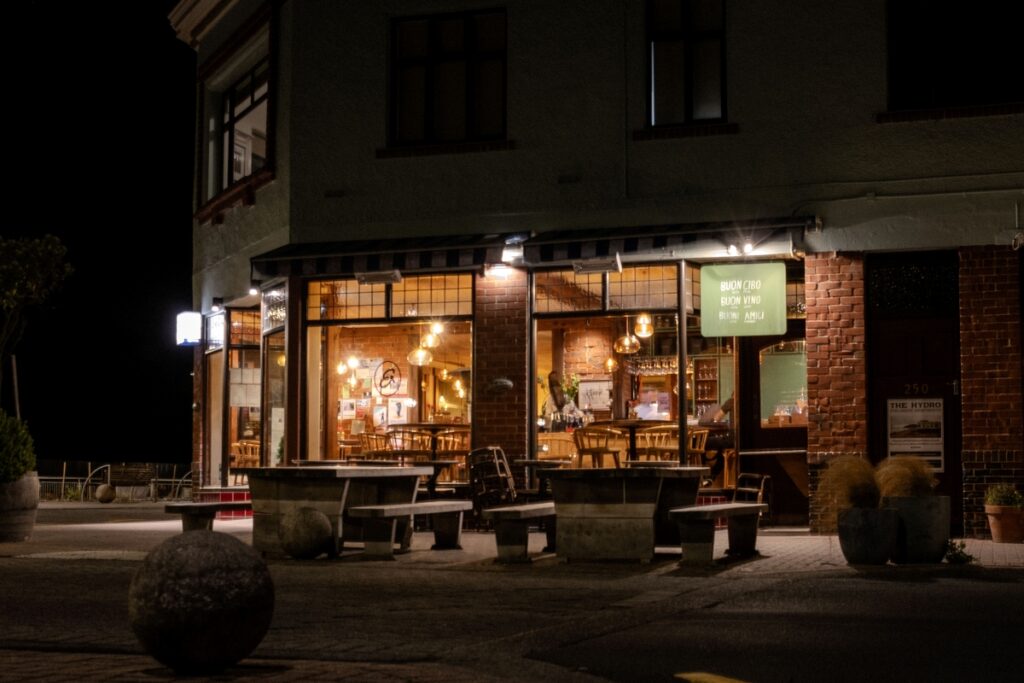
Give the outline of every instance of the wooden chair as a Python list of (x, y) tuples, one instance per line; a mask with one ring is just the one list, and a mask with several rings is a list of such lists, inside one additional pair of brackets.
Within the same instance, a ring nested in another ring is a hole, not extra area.
[(621, 440), (622, 434), (617, 430), (605, 427), (590, 426), (575, 430), (573, 434), (578, 457), (577, 462), (577, 467), (583, 467), (583, 461), (585, 457), (590, 457), (592, 466), (599, 468), (604, 467), (604, 457), (610, 454), (617, 469), (621, 467), (619, 452), (613, 441)]
[(678, 425), (659, 425), (636, 430), (637, 460), (678, 460), (679, 438), (679, 430)]
[(569, 459), (576, 460), (577, 454), (573, 434), (564, 432), (542, 432), (537, 435), (538, 450), (536, 455), (538, 459)]
[(361, 457), (368, 459), (387, 459), (390, 455), (390, 440), (387, 434), (372, 432), (364, 432), (359, 435), (361, 446)]
[(773, 488), (771, 476), (753, 473), (740, 473), (736, 480), (736, 487), (733, 494), (733, 502), (763, 503), (768, 506), (766, 510), (760, 513), (760, 520), (762, 524), (771, 523), (773, 495)]
[(429, 431), (407, 428), (397, 427), (391, 429), (387, 434), (389, 440), (391, 455), (396, 456), (403, 461), (410, 460), (429, 460), (433, 453), (432, 446), (432, 435)]
[(688, 432), (687, 458), (687, 464), (691, 466), (704, 466), (704, 456), (709, 430), (705, 429), (696, 429)]
[(444, 460), (454, 459), (462, 461), (451, 469), (446, 469), (439, 477), (439, 481), (457, 481), (464, 482), (468, 481), (468, 469), (466, 461), (470, 450), (470, 430), (466, 428), (454, 428), (441, 431), (435, 437), (437, 459)]

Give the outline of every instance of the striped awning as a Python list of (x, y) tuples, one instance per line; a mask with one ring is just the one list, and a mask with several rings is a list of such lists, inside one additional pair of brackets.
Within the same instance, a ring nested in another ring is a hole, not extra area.
[(680, 260), (711, 260), (723, 258), (728, 244), (750, 241), (761, 245), (772, 239), (780, 257), (794, 252), (802, 241), (803, 231), (819, 225), (813, 216), (741, 222), (642, 226), (547, 231), (527, 236), (520, 233), (463, 235), (291, 244), (254, 257), (252, 263), (254, 276), (263, 279), (296, 275), (306, 277), (353, 277), (356, 273), (395, 270), (408, 274), (481, 269), (486, 265), (500, 263), (503, 248), (510, 239), (521, 241), (523, 248), (523, 268), (566, 266), (576, 261), (619, 254), (623, 263)]

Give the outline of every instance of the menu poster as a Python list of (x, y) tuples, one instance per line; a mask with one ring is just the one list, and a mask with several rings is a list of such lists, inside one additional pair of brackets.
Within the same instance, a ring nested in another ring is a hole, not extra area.
[(786, 309), (786, 268), (782, 262), (754, 263), (707, 265), (701, 266), (701, 334), (705, 337), (759, 336), (784, 334), (787, 328)]
[(936, 472), (944, 472), (943, 427), (943, 398), (908, 399), (888, 399), (888, 453), (889, 457), (904, 456), (923, 457)]

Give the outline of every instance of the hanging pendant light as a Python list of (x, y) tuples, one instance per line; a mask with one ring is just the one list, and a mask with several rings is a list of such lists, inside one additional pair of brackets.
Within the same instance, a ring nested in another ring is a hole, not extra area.
[(433, 359), (432, 353), (427, 349), (421, 346), (419, 346), (409, 353), (406, 360), (412, 365), (417, 366), (424, 366), (429, 364)]
[(653, 335), (654, 331), (652, 320), (650, 315), (646, 313), (642, 313), (637, 317), (634, 329), (635, 335), (640, 338), (645, 339), (650, 337)]
[(618, 361), (613, 357), (609, 356), (604, 363), (605, 370), (609, 373), (613, 373), (618, 369), (619, 365)]
[(336, 367), (336, 371), (338, 375), (343, 375), (347, 373), (349, 369), (348, 365), (344, 361), (340, 361)]
[(439, 335), (433, 332), (429, 332), (422, 336), (420, 341), (420, 345), (422, 348), (431, 349), (437, 348), (441, 343), (441, 339)]
[(640, 350), (640, 340), (630, 331), (628, 315), (626, 318), (626, 333), (614, 341), (613, 348), (616, 353), (623, 354), (634, 354)]

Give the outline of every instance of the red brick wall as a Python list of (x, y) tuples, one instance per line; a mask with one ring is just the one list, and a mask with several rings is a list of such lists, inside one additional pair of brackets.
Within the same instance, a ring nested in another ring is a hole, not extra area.
[(961, 349), (963, 464), (965, 535), (982, 537), (990, 535), (983, 509), (985, 491), (990, 484), (1003, 481), (1013, 482), (1024, 491), (1024, 428), (1022, 422), (1021, 346), (1019, 256), (1007, 246), (964, 247), (960, 251), (960, 339)]
[(847, 453), (865, 457), (867, 450), (864, 279), (863, 257), (859, 254), (809, 254), (805, 260), (806, 325), (809, 415), (808, 436), (808, 459), (810, 474), (810, 526), (813, 531), (821, 531), (821, 509), (816, 493), (819, 474), (830, 459)]
[[(501, 445), (509, 459), (522, 458), (528, 453), (529, 400), (531, 389), (528, 373), (528, 353), (530, 328), (528, 279), (524, 270), (504, 269), (506, 278), (491, 274), (475, 278), (475, 316), (474, 320), (475, 354), (474, 401), (472, 418), (473, 446)], [(510, 389), (494, 386), (496, 379), (509, 379), (514, 386)]]

